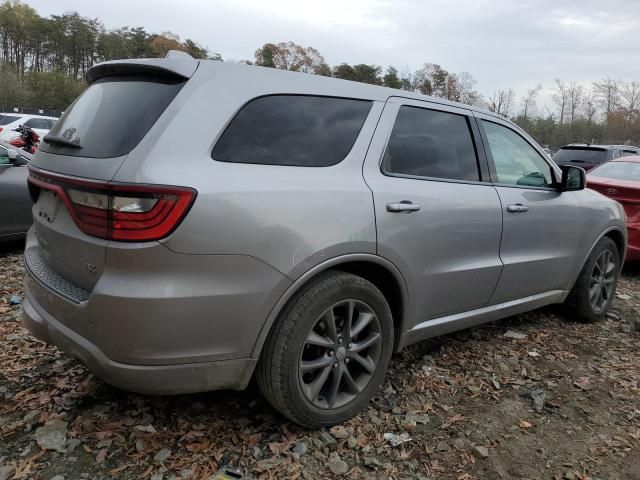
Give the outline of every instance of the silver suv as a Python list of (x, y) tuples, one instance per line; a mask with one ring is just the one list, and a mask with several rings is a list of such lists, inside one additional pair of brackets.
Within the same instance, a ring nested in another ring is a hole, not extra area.
[(483, 110), (402, 91), (299, 73), (195, 59), (173, 54), (166, 59), (113, 61), (95, 66), (87, 74), (89, 86), (48, 134), (28, 170), (34, 222), (26, 243), (25, 323), (34, 335), (77, 357), (108, 383), (137, 392), (159, 394), (245, 388), (254, 375), (267, 401), (291, 420), (308, 427), (328, 426), (349, 418), (365, 406), (382, 381), (392, 354), (417, 341), (555, 303), (568, 303), (575, 315), (590, 321), (603, 317), (611, 304), (627, 241), (622, 206), (584, 187), (584, 171), (577, 167), (558, 168), (529, 136), (506, 119)]

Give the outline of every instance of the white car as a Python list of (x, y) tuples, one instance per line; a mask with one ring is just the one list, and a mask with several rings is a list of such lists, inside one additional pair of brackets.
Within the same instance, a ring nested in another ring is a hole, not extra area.
[(19, 125), (23, 125), (32, 128), (41, 138), (47, 134), (57, 120), (57, 118), (37, 115), (31, 115), (19, 113), (0, 113), (0, 140), (9, 140), (18, 136), (19, 134), (14, 131)]

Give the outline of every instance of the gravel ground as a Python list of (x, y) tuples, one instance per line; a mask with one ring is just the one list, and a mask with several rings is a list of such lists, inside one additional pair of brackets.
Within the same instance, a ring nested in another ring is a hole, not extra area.
[(418, 344), (394, 357), (386, 382), (367, 410), (347, 423), (326, 431), (307, 431), (285, 421), (267, 405), (254, 387), (244, 392), (218, 392), (170, 397), (150, 397), (122, 392), (99, 381), (78, 362), (29, 336), (19, 322), (21, 306), (10, 304), (22, 296), (22, 270), (21, 251), (17, 245), (1, 247), (0, 258), (0, 480), (31, 478), (51, 480), (124, 478), (128, 479), (299, 478), (310, 479), (335, 477), (393, 479), (640, 479), (640, 410), (640, 265), (627, 267), (620, 282), (614, 306), (608, 320), (595, 324), (579, 324), (549, 308)]

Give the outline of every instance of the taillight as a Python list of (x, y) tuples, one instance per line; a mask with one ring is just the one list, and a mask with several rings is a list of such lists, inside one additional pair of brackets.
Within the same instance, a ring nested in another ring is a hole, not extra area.
[(190, 188), (167, 186), (128, 184), (117, 184), (80, 180), (55, 174), (44, 173), (30, 166), (29, 182), (38, 187), (56, 192), (62, 200), (79, 229), (89, 235), (110, 240), (139, 242), (157, 240), (166, 237), (179, 225), (191, 206), (196, 196), (196, 191)]

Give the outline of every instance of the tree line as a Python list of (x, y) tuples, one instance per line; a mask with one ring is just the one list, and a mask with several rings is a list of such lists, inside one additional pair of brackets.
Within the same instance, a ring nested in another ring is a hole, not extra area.
[[(476, 89), (476, 81), (469, 72), (451, 72), (440, 65), (428, 62), (415, 71), (389, 66), (341, 63), (330, 67), (318, 50), (289, 42), (267, 43), (256, 50), (252, 60), (228, 60), (361, 82), (415, 92), (482, 107), (512, 119), (531, 134), (538, 142), (556, 148), (569, 142), (628, 142), (640, 144), (640, 82), (607, 78), (587, 86), (557, 79), (552, 88), (553, 105), (537, 105), (543, 86), (538, 84), (528, 90), (518, 99), (513, 89), (498, 89), (485, 98)], [(84, 74), (95, 63), (115, 59), (165, 56), (169, 50), (181, 50), (198, 59), (223, 60), (222, 56), (189, 38), (183, 40), (172, 32), (153, 33), (139, 27), (106, 28), (99, 19), (84, 17), (74, 11), (42, 18), (32, 7), (17, 0), (6, 0), (0, 7), (0, 106), (18, 106), (63, 110), (84, 90)]]

